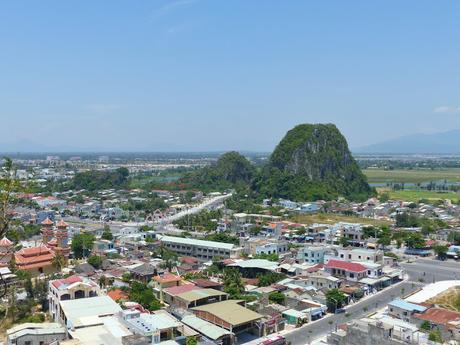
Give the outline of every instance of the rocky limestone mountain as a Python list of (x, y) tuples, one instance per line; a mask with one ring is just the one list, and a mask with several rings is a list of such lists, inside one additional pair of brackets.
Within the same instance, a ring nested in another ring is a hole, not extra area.
[(291, 129), (279, 143), (272, 154), (267, 165), (264, 169), (261, 177), (257, 183), (258, 189), (267, 196), (291, 198), (297, 200), (328, 199), (344, 196), (350, 199), (365, 199), (374, 193), (373, 189), (368, 185), (366, 178), (360, 170), (349, 150), (347, 141), (334, 124), (302, 124)]

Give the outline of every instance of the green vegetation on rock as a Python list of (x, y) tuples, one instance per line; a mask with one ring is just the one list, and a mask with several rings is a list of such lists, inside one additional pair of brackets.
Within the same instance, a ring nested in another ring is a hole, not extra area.
[(254, 194), (258, 197), (286, 198), (298, 201), (325, 200), (331, 200), (341, 196), (351, 200), (364, 200), (377, 193), (368, 184), (365, 176), (362, 172), (349, 151), (347, 142), (338, 129), (332, 124), (303, 124), (297, 126), (288, 132), (275, 149), (266, 165), (261, 168), (257, 169), (244, 157), (236, 152), (228, 152), (221, 156), (216, 164), (204, 168), (188, 174), (180, 181), (192, 187), (200, 189), (204, 191), (234, 189), (245, 192), (242, 194)]
[(363, 200), (376, 193), (368, 184), (366, 178), (359, 168), (349, 150), (346, 140), (334, 124), (303, 124), (297, 126), (288, 132), (275, 149), (270, 158), (268, 165), (263, 169), (262, 174), (257, 182), (258, 189), (264, 196), (288, 198), (295, 200), (303, 200), (334, 199), (340, 196), (353, 200)]
[(237, 152), (231, 151), (222, 155), (215, 164), (204, 168), (195, 172), (190, 173), (181, 180), (193, 187), (201, 189), (205, 191), (220, 190), (235, 188), (241, 188), (248, 187), (254, 177), (255, 169), (247, 159)]

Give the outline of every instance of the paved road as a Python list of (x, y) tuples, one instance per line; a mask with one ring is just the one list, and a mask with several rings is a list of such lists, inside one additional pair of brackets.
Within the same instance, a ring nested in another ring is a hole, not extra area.
[(407, 294), (417, 290), (420, 284), (416, 284), (411, 282), (402, 282), (383, 291), (346, 308), (346, 313), (332, 315), (306, 325), (291, 332), (285, 335), (288, 341), (290, 341), (292, 345), (302, 345), (307, 344), (311, 341), (325, 335), (335, 329), (338, 324), (345, 323), (351, 320), (363, 317), (367, 314), (380, 309), (393, 299)]
[[(413, 263), (405, 263), (401, 265), (409, 275), (409, 280), (398, 284), (346, 308), (347, 314), (338, 314), (329, 316), (297, 329), (285, 335), (287, 339), (293, 345), (300, 345), (309, 344), (309, 342), (319, 338), (336, 329), (337, 325), (348, 322), (352, 319), (357, 319), (363, 317), (368, 314), (382, 308), (395, 298), (407, 295), (423, 287), (424, 283), (431, 283), (435, 281), (456, 279), (460, 279), (460, 263), (452, 261), (441, 261), (429, 259), (419, 259)], [(422, 279), (423, 283), (418, 280)]]

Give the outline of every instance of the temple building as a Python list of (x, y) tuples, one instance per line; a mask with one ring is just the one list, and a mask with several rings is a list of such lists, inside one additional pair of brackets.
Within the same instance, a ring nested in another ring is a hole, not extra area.
[(27, 248), (24, 248), (14, 254), (16, 264), (18, 269), (26, 270), (35, 275), (43, 273), (50, 273), (55, 272), (56, 269), (53, 265), (53, 258), (58, 254), (68, 258), (70, 252), (70, 248), (68, 244), (68, 225), (62, 220), (54, 227), (54, 223), (48, 217), (41, 223), (42, 227), (42, 242), (39, 246)]
[(13, 256), (13, 247), (14, 245), (12, 241), (5, 237), (3, 237), (0, 241), (0, 267), (4, 267), (8, 265), (11, 260)]
[(29, 271), (32, 275), (36, 275), (44, 273), (46, 274), (55, 272), (56, 269), (53, 266), (52, 262), (55, 255), (54, 251), (42, 244), (36, 247), (23, 248), (19, 251), (15, 253), (15, 262), (18, 269), (23, 270)]

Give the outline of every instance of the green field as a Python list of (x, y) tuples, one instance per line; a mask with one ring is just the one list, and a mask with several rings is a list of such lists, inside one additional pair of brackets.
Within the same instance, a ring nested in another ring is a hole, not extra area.
[(303, 214), (298, 214), (291, 217), (290, 220), (298, 223), (307, 224), (321, 223), (324, 224), (334, 224), (338, 222), (363, 223), (362, 224), (378, 226), (386, 225), (390, 225), (392, 223), (389, 221), (367, 218), (363, 218), (355, 216), (349, 216), (337, 214), (326, 214), (320, 213), (318, 214), (305, 215)]
[(383, 188), (378, 188), (379, 193), (387, 192), (392, 200), (400, 200), (412, 202), (417, 202), (421, 199), (434, 200), (444, 200), (449, 199), (456, 202), (460, 199), (460, 192), (442, 192), (419, 190), (405, 190), (395, 191)]
[(446, 180), (449, 182), (455, 182), (460, 181), (460, 168), (453, 168), (449, 169), (444, 169), (434, 170), (428, 169), (400, 170), (369, 169), (364, 169), (363, 172), (367, 177), (369, 183), (384, 183), (388, 182), (401, 183), (419, 183), (442, 180)]

